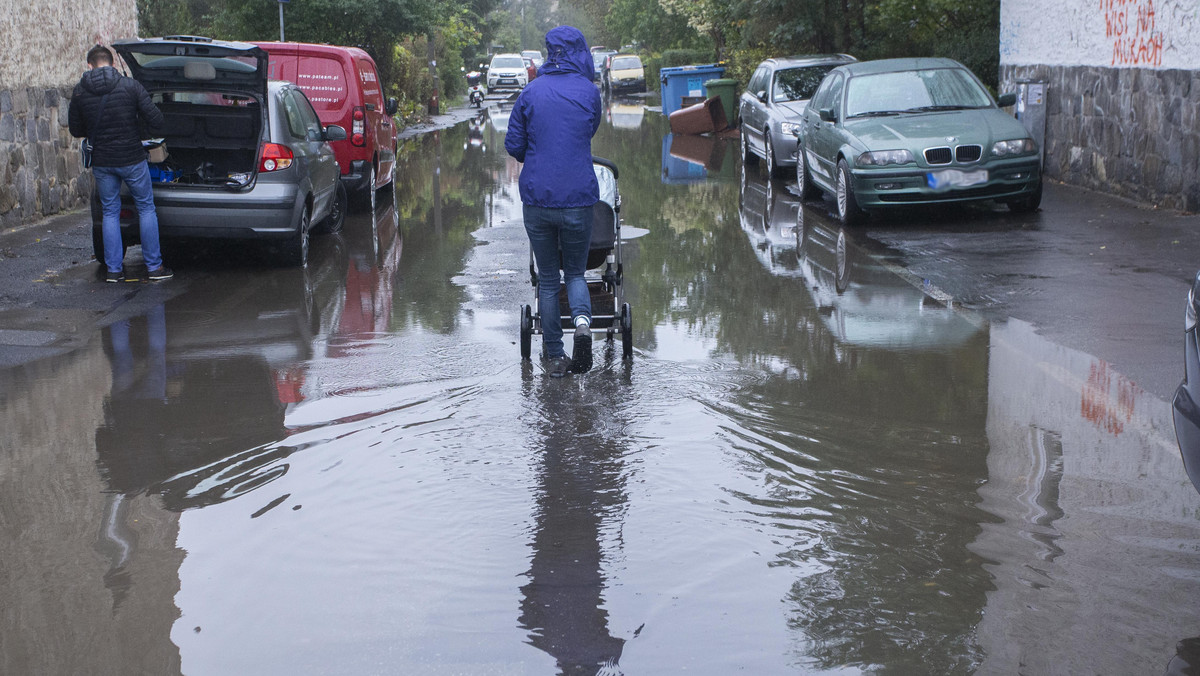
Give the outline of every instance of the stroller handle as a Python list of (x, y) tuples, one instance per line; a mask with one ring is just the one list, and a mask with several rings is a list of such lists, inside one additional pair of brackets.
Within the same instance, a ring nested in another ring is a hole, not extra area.
[(592, 156), (592, 160), (594, 164), (598, 164), (611, 170), (613, 174), (614, 179), (618, 179), (618, 169), (615, 163), (608, 159), (596, 156)]

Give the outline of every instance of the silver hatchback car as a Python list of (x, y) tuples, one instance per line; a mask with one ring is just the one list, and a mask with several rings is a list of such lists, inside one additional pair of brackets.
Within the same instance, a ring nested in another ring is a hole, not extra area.
[[(166, 157), (150, 166), (160, 233), (164, 238), (181, 237), (266, 240), (284, 265), (307, 265), (310, 233), (341, 230), (348, 200), (330, 141), (347, 138), (344, 128), (333, 124), (324, 128), (304, 93), (292, 83), (267, 81), (268, 54), (255, 45), (189, 37), (119, 41), (113, 45), (130, 69), (132, 76), (144, 85), (165, 118), (162, 133)], [(122, 193), (121, 234), (126, 245), (138, 242), (137, 214), (127, 193)], [(102, 229), (98, 201), (93, 195), (93, 242), (98, 260), (103, 258)]]
[(750, 164), (760, 157), (765, 158), (767, 174), (774, 176), (781, 175), (781, 168), (795, 165), (796, 133), (808, 101), (827, 72), (837, 66), (856, 61), (854, 57), (843, 54), (798, 56), (767, 59), (758, 66), (739, 99), (740, 136), (743, 159)]

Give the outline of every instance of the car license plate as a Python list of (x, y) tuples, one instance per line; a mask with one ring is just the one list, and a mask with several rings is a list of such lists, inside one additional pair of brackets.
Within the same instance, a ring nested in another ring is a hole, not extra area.
[(986, 169), (965, 172), (953, 169), (927, 173), (927, 183), (933, 190), (954, 187), (967, 187), (986, 183), (988, 179), (988, 173)]
[(500, 79), (499, 82), (501, 84), (516, 84), (516, 80), (514, 79)]

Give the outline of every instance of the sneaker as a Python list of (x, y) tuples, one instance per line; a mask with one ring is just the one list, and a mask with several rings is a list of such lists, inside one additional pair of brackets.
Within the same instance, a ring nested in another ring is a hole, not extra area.
[(564, 354), (560, 356), (549, 358), (547, 366), (548, 375), (553, 378), (562, 378), (568, 373), (572, 364), (571, 358)]
[(105, 281), (108, 283), (119, 283), (124, 281), (124, 274), (123, 270), (115, 272), (109, 271), (106, 273), (106, 277)]
[(576, 373), (587, 373), (593, 366), (592, 346), (593, 340), (589, 329), (582, 331), (577, 331), (574, 337), (574, 342), (572, 354), (571, 372)]
[(149, 279), (153, 281), (159, 281), (169, 279), (173, 277), (173, 271), (168, 268), (164, 265), (162, 265), (157, 268), (149, 271)]

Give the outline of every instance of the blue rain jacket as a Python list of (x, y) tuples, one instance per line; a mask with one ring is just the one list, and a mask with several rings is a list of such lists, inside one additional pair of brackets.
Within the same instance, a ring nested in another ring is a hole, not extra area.
[(509, 154), (524, 164), (519, 179), (519, 191), (523, 204), (552, 208), (591, 207), (599, 199), (598, 184), (592, 166), (591, 139), (599, 127), (601, 116), (601, 101), (599, 92), (592, 80), (594, 76), (593, 60), (584, 36), (572, 26), (558, 26), (546, 34), (547, 57), (534, 80), (527, 85), (518, 98), (511, 113), (505, 139), (505, 148)]

